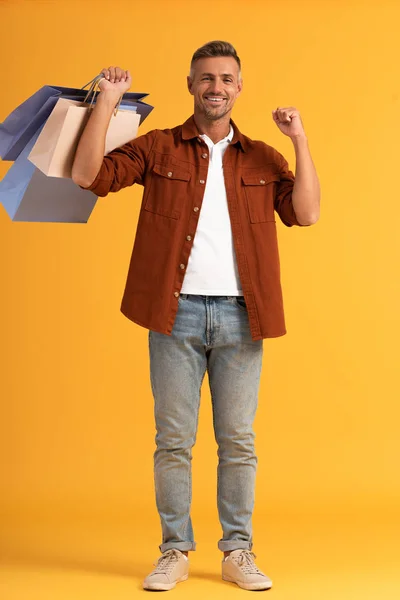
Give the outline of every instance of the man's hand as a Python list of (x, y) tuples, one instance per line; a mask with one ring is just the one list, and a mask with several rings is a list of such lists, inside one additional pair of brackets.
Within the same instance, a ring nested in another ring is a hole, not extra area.
[(100, 80), (99, 87), (102, 92), (114, 92), (119, 95), (122, 95), (130, 89), (132, 81), (130, 73), (118, 67), (114, 67), (110, 66), (108, 69), (104, 68), (101, 72), (104, 76), (104, 79)]
[(279, 106), (276, 110), (272, 111), (273, 119), (276, 124), (282, 133), (288, 136), (292, 139), (298, 137), (306, 136), (301, 119), (299, 111), (293, 107), (289, 107), (279, 108)]

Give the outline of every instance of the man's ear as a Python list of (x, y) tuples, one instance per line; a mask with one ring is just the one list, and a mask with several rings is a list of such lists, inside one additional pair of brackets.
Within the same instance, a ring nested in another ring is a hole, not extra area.
[(187, 83), (188, 89), (190, 94), (193, 95), (192, 86), (193, 82), (190, 76), (187, 76)]
[(242, 92), (243, 86), (243, 79), (240, 79), (238, 82), (238, 90), (237, 95), (238, 95)]

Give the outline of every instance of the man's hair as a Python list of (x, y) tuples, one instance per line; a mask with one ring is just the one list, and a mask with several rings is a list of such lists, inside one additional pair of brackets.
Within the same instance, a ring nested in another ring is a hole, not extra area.
[(190, 71), (192, 76), (192, 71), (194, 63), (198, 60), (202, 58), (215, 57), (231, 57), (235, 59), (238, 65), (239, 69), (239, 77), (241, 70), (241, 62), (239, 57), (236, 52), (235, 48), (228, 42), (217, 40), (208, 43), (197, 49), (193, 54), (190, 66)]

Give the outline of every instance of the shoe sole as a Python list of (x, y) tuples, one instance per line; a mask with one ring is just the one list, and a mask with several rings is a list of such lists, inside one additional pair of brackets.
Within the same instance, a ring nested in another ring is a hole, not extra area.
[(186, 574), (174, 582), (170, 584), (162, 583), (157, 583), (149, 584), (147, 585), (143, 584), (143, 589), (151, 590), (156, 591), (167, 591), (174, 588), (175, 587), (177, 583), (185, 581), (188, 579), (188, 574)]
[(223, 575), (222, 578), (225, 581), (231, 582), (236, 584), (243, 589), (251, 591), (258, 590), (266, 590), (271, 589), (272, 585), (272, 582), (264, 583), (264, 582), (248, 584), (241, 582), (235, 580)]

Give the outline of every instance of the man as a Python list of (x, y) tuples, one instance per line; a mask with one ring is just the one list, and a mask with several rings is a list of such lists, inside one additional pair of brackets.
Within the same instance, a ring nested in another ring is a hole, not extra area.
[(167, 590), (188, 577), (188, 553), (196, 547), (190, 515), (191, 493), (191, 451), (196, 439), (201, 384), (207, 369), (212, 399), (214, 428), (218, 449), (218, 509), (223, 535), (217, 546), (223, 551), (222, 578), (249, 590), (269, 589), (273, 582), (256, 566), (252, 550), (252, 519), (256, 465), (253, 425), (256, 409), (264, 339), (286, 334), (280, 280), (275, 211), (285, 225), (309, 226), (319, 219), (319, 184), (299, 112), (294, 107), (278, 108), (272, 112), (274, 122), (293, 142), (296, 155), (296, 178), (282, 155), (265, 143), (245, 137), (230, 118), (233, 107), (242, 90), (241, 65), (235, 50), (228, 42), (214, 41), (194, 52), (187, 83), (194, 100), (194, 114), (182, 125), (171, 129), (151, 131), (103, 157), (106, 130), (120, 95), (131, 87), (131, 73), (115, 66), (104, 70), (97, 103), (79, 142), (73, 168), (73, 181), (101, 196), (138, 182), (145, 188), (121, 311), (131, 320), (149, 329), (150, 369), (157, 431), (154, 464), (156, 502), (162, 525), (161, 558), (142, 586), (146, 589)]

